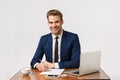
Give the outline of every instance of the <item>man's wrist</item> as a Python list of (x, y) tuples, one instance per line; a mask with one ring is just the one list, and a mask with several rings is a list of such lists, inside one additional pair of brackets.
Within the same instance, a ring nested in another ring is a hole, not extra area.
[(59, 69), (59, 64), (58, 63), (54, 63), (55, 68)]
[(52, 68), (55, 68), (55, 63), (53, 63), (52, 66)]
[(40, 63), (34, 63), (36, 64), (32, 67), (37, 68), (37, 65)]

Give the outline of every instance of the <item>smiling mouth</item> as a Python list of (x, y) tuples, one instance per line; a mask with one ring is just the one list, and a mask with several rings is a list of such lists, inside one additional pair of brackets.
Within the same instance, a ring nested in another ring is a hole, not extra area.
[(57, 31), (59, 29), (57, 28), (53, 28), (54, 31)]

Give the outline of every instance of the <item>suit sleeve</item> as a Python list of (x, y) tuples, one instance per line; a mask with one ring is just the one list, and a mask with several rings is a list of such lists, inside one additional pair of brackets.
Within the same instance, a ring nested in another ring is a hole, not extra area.
[(70, 55), (71, 59), (68, 61), (59, 62), (59, 67), (62, 68), (78, 68), (80, 63), (80, 55), (81, 51), (79, 39), (77, 35), (77, 33), (74, 37), (72, 43), (71, 41), (72, 46), (72, 50), (70, 50), (71, 52), (71, 57)]
[(41, 61), (44, 53), (43, 49), (43, 45), (44, 41), (43, 43), (44, 40), (42, 36), (41, 39), (40, 38), (39, 43), (35, 53), (32, 59), (30, 64), (33, 69), (35, 64), (40, 62), (40, 59)]

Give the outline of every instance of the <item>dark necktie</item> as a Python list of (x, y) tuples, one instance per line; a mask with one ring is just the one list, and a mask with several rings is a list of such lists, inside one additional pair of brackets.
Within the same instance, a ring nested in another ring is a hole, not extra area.
[(55, 42), (55, 49), (54, 56), (55, 54), (54, 58), (54, 62), (58, 62), (58, 38), (60, 37), (55, 37), (56, 41)]

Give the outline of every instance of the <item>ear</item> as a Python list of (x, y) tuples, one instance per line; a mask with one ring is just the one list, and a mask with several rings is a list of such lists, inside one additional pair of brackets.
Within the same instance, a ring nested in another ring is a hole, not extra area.
[(62, 18), (62, 23), (63, 25), (64, 21)]

